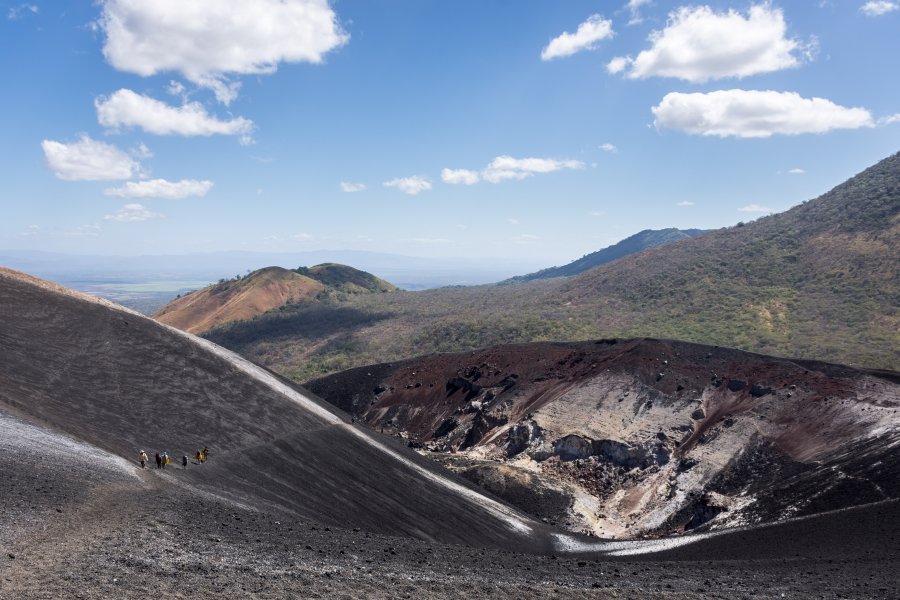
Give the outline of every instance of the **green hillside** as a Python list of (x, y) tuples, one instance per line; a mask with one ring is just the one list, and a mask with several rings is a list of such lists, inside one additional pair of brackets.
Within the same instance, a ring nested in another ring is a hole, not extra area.
[(367, 272), (359, 270), (349, 266), (335, 263), (324, 263), (311, 267), (300, 267), (294, 270), (298, 274), (309, 277), (337, 290), (349, 293), (377, 293), (392, 292), (398, 290), (395, 286)]
[(819, 197), (782, 213), (639, 252), (568, 278), (537, 280), (520, 284), (453, 288), (391, 294), (348, 295), (317, 303), (315, 307), (287, 306), (252, 321), (212, 330), (209, 337), (299, 381), (349, 367), (441, 351), (467, 350), (507, 342), (586, 339), (617, 336), (668, 337), (775, 354), (833, 361), (877, 368), (900, 368), (900, 157), (897, 153)]

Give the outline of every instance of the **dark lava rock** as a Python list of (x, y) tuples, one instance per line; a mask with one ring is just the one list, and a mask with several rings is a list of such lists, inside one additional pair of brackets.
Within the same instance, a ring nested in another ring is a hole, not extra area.
[(458, 421), (454, 418), (451, 417), (444, 420), (441, 424), (435, 431), (433, 435), (434, 438), (439, 438), (444, 436), (448, 434), (455, 429), (458, 425)]
[(766, 395), (772, 393), (772, 389), (769, 387), (764, 387), (755, 384), (751, 386), (750, 391), (751, 396), (756, 397), (761, 397)]
[(727, 387), (729, 391), (736, 392), (743, 390), (747, 386), (747, 382), (740, 380), (732, 379), (728, 381)]

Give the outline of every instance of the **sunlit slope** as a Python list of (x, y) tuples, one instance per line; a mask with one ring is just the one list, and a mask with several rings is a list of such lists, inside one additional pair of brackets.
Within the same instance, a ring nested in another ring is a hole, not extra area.
[(739, 348), (768, 354), (823, 360), (873, 368), (900, 369), (900, 157), (897, 153), (826, 193), (783, 213), (639, 252), (568, 278), (540, 280), (514, 285), (445, 288), (412, 293), (358, 295), (316, 307), (292, 306), (251, 321), (209, 331), (210, 338), (301, 382), (351, 367), (439, 352), (472, 350), (505, 343), (554, 340), (585, 340), (606, 337), (660, 337)]
[(396, 292), (395, 286), (371, 274), (349, 266), (332, 263), (324, 263), (311, 267), (301, 267), (295, 270), (290, 270), (279, 267), (267, 267), (250, 273), (245, 276), (221, 282), (182, 296), (170, 302), (153, 315), (155, 319), (191, 333), (202, 333), (214, 327), (252, 319), (272, 310), (291, 305), (307, 305), (321, 299), (327, 299), (337, 295), (344, 296), (361, 294)]
[(4, 408), (128, 460), (136, 459), (139, 450), (166, 450), (177, 458), (208, 444), (213, 456), (209, 463), (185, 471), (186, 493), (214, 493), (260, 509), (274, 508), (328, 523), (414, 537), (487, 546), (539, 550), (548, 542), (540, 527), (498, 501), (490, 500), (400, 445), (394, 445), (349, 424), (346, 415), (223, 349), (135, 314), (44, 284), (12, 271), (0, 270), (0, 341), (4, 357), (0, 364), (0, 405)]
[(192, 333), (199, 333), (217, 325), (233, 321), (248, 319), (291, 302), (298, 302), (312, 299), (325, 288), (324, 284), (295, 272), (278, 267), (268, 267), (254, 272), (243, 278), (220, 283), (185, 295), (171, 302), (158, 311), (153, 317), (162, 322)]

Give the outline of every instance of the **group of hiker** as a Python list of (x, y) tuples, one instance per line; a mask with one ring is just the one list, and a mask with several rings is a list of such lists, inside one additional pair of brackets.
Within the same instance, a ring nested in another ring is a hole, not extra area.
[[(156, 469), (163, 469), (166, 465), (171, 464), (172, 460), (166, 450), (163, 450), (155, 454)], [(201, 464), (207, 460), (209, 455), (209, 450), (207, 446), (201, 450), (197, 450), (194, 456), (195, 464)], [(146, 468), (146, 465), (149, 461), (147, 453), (141, 449), (139, 456), (139, 461), (142, 468)], [(183, 469), (186, 469), (189, 460), (187, 455), (181, 456), (181, 464)]]

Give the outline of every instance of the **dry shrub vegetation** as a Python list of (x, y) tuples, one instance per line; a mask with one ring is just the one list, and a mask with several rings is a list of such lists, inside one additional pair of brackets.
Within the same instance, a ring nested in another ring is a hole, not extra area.
[(444, 288), (419, 292), (356, 294), (328, 292), (315, 303), (284, 306), (252, 320), (225, 325), (206, 334), (209, 338), (246, 355), (300, 382), (351, 367), (431, 353), (469, 350), (502, 343), (553, 340), (582, 340), (603, 337), (661, 337), (733, 347), (769, 354), (819, 359), (874, 368), (898, 369), (900, 359), (900, 154), (895, 154), (821, 196), (785, 212), (633, 254), (575, 276), (516, 284)]

